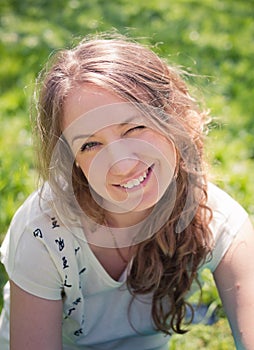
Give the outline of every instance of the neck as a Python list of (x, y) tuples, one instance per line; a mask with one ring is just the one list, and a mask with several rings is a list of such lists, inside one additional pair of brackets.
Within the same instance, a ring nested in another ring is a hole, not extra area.
[(117, 213), (109, 211), (106, 210), (106, 219), (109, 226), (117, 228), (125, 228), (130, 227), (142, 222), (149, 214), (152, 210), (148, 209), (147, 210), (134, 212), (122, 213)]

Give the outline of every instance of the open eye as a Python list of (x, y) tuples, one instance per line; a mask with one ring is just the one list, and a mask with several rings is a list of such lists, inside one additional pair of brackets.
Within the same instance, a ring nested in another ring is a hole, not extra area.
[(127, 134), (137, 131), (147, 128), (143, 125), (138, 125), (136, 126), (131, 128), (126, 131), (125, 134)]
[(99, 144), (100, 146), (100, 143), (95, 141), (93, 141), (85, 143), (81, 146), (80, 151), (82, 152), (86, 151), (90, 151), (97, 147)]

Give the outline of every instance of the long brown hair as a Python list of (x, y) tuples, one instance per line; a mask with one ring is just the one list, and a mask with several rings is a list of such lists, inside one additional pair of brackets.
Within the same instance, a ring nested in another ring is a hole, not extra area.
[[(66, 152), (60, 152), (56, 165), (52, 165), (52, 156), (62, 134), (61, 123), (66, 98), (72, 89), (83, 84), (93, 84), (116, 94), (128, 102), (141, 104), (158, 110), (162, 113), (156, 113), (155, 123), (164, 135), (174, 141), (177, 152), (178, 164), (175, 176), (176, 194), (173, 207), (165, 223), (161, 225), (157, 233), (138, 244), (127, 283), (132, 295), (153, 293), (152, 314), (155, 327), (168, 334), (172, 330), (178, 333), (184, 332), (182, 326), (188, 305), (186, 296), (197, 276), (197, 270), (211, 252), (212, 238), (208, 225), (211, 218), (211, 210), (206, 206), (207, 198), (206, 173), (203, 158), (203, 128), (208, 113), (200, 111), (197, 103), (191, 96), (179, 70), (160, 59), (152, 50), (121, 36), (103, 37), (83, 39), (75, 48), (58, 52), (53, 58), (50, 66), (40, 78), (36, 130), (38, 146), (39, 172), (43, 180), (48, 181), (57, 198), (63, 212), (73, 213), (73, 193), (84, 210), (99, 222), (103, 220), (103, 211), (93, 199), (88, 188), (87, 180), (75, 163), (71, 152), (62, 138), (61, 143), (66, 148)], [(56, 180), (57, 176), (51, 176), (53, 167), (62, 179), (66, 178), (66, 162), (68, 158), (73, 166), (71, 178), (73, 191), (68, 192), (68, 187), (63, 191), (62, 183)], [(169, 207), (171, 190), (170, 185), (153, 218), (159, 222)], [(144, 229), (152, 230), (150, 225)], [(193, 162), (193, 152), (196, 156)], [(176, 125), (172, 129), (172, 123)], [(190, 150), (190, 144), (194, 151)]]

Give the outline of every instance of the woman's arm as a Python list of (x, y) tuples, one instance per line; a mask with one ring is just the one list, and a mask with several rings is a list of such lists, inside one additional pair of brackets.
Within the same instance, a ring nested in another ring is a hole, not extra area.
[(214, 276), (222, 301), (224, 308), (229, 320), (235, 341), (238, 350), (249, 350), (254, 349), (254, 265), (254, 230), (249, 220), (247, 220), (234, 240), (230, 248), (215, 271)]
[(62, 348), (61, 332), (62, 326), (62, 301), (60, 300), (55, 301), (43, 299), (32, 295), (24, 291), (11, 281), (10, 283), (11, 291), (10, 322), (10, 350), (61, 350)]

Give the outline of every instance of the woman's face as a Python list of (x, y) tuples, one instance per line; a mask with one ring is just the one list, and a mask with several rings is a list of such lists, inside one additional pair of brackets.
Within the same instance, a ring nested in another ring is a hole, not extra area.
[(87, 179), (93, 196), (99, 205), (112, 212), (125, 213), (132, 211), (144, 211), (152, 208), (164, 194), (173, 177), (176, 164), (176, 153), (173, 143), (155, 129), (151, 127), (142, 113), (134, 105), (103, 89), (92, 85), (86, 85), (74, 89), (67, 99), (64, 107), (63, 132), (75, 156), (75, 160)]

